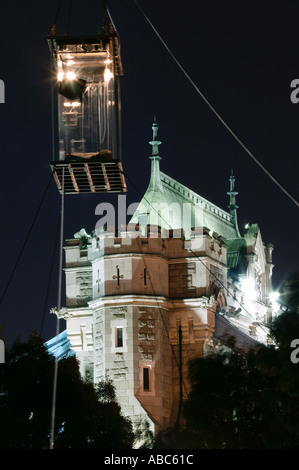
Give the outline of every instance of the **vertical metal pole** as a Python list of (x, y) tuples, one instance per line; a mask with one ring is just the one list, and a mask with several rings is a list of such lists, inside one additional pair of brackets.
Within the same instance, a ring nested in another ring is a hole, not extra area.
[[(64, 165), (62, 168), (62, 182), (61, 205), (61, 218), (60, 241), (59, 268), (58, 296), (58, 303), (57, 308), (58, 312), (56, 324), (56, 336), (58, 336), (60, 331), (60, 324), (59, 313), (61, 309), (62, 283), (63, 259), (63, 240), (64, 218)], [(50, 446), (50, 450), (54, 448), (55, 428), (56, 401), (57, 389), (58, 365), (58, 359), (59, 358), (55, 357), (53, 385), (52, 405), (51, 422)], [(58, 343), (58, 337), (57, 340)]]
[(183, 385), (182, 378), (182, 330), (181, 325), (180, 323), (179, 330), (179, 383), (180, 389), (179, 402), (179, 406), (178, 411), (177, 420), (176, 424), (179, 425), (180, 421), (181, 412), (183, 396), (183, 392), (182, 383)]
[(58, 160), (57, 159), (56, 138), (56, 128), (57, 130), (56, 121), (56, 111), (55, 90), (56, 76), (54, 63), (53, 40), (52, 38), (51, 50), (52, 54), (51, 55), (51, 93), (52, 115), (52, 153), (54, 161)]

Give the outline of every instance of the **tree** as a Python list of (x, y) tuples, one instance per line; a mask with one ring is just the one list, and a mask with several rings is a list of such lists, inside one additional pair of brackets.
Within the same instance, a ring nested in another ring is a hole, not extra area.
[(290, 345), (292, 339), (299, 338), (299, 314), (293, 310), (289, 310), (273, 321), (270, 329), (271, 335), (275, 342), (274, 346), (263, 346), (245, 357), (230, 351), (192, 360), (189, 365), (189, 377), (191, 385), (191, 391), (183, 407), (184, 425), (177, 428), (170, 429), (159, 435), (155, 445), (159, 447), (221, 449), (299, 449), (299, 364), (294, 364), (290, 359), (291, 350)]
[[(92, 384), (83, 383), (83, 387), (79, 387), (72, 398), (71, 405), (67, 404), (68, 397), (60, 398), (59, 403), (58, 416), (60, 416), (61, 429), (56, 441), (55, 448), (90, 449), (128, 449), (133, 447), (134, 435), (131, 422), (126, 418), (121, 415), (120, 407), (116, 399), (114, 386), (110, 380), (100, 382), (95, 388)], [(68, 381), (68, 377), (64, 377), (64, 381)], [(61, 386), (61, 392), (65, 388)]]
[(293, 272), (282, 284), (282, 288), (281, 299), (284, 305), (288, 307), (288, 309), (296, 310), (296, 308), (298, 313), (299, 311), (299, 272)]
[(134, 444), (137, 449), (149, 449), (153, 448), (155, 440), (154, 433), (151, 431), (149, 422), (145, 419), (143, 418), (139, 418), (141, 419), (135, 421), (135, 442)]
[[(1, 369), (0, 408), (1, 423), (0, 430), (0, 448), (31, 449), (44, 449), (49, 447), (51, 418), (54, 359), (48, 352), (43, 341), (38, 335), (32, 334), (26, 343), (18, 339), (9, 351), (5, 363)], [(81, 379), (78, 363), (75, 357), (69, 357), (60, 360), (58, 368), (57, 393), (55, 421), (55, 448), (66, 448), (73, 449), (96, 448), (104, 449), (115, 448), (132, 448), (134, 437), (131, 422), (121, 415), (120, 408), (116, 400), (113, 385), (109, 383), (100, 383), (97, 389), (90, 383), (86, 383)]]

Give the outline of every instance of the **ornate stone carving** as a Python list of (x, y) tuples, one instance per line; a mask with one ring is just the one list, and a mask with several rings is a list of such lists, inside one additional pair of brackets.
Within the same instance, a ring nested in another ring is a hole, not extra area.
[(69, 311), (64, 307), (59, 310), (58, 311), (57, 307), (53, 307), (55, 308), (50, 309), (50, 313), (52, 314), (56, 314), (57, 318), (61, 319), (65, 319), (69, 318), (73, 316), (73, 313)]
[(215, 301), (215, 299), (213, 295), (209, 297), (210, 298), (204, 296), (199, 299), (199, 306), (204, 308), (208, 308), (212, 307)]
[(113, 316), (118, 318), (122, 318), (126, 317), (127, 311), (127, 307), (123, 306), (119, 306), (121, 307), (110, 307), (110, 312)]

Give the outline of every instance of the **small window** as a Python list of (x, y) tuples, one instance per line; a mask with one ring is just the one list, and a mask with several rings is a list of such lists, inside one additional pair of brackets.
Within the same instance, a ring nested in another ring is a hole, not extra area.
[(116, 331), (115, 344), (116, 342), (115, 346), (119, 348), (122, 347), (123, 347), (123, 327), (116, 327)]
[(144, 367), (143, 370), (143, 387), (144, 391), (148, 391), (150, 390), (149, 377), (149, 367)]

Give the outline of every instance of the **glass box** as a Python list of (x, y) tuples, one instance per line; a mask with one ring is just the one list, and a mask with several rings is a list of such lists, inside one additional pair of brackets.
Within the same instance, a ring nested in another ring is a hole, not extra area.
[(112, 34), (106, 34), (101, 35), (77, 37), (53, 37), (49, 40), (53, 58), (55, 71), (58, 87), (57, 105), (58, 131), (58, 147), (55, 159), (61, 161), (98, 161), (102, 162), (121, 161), (121, 104), (119, 78), (122, 74), (122, 67), (119, 49), (118, 35)]

